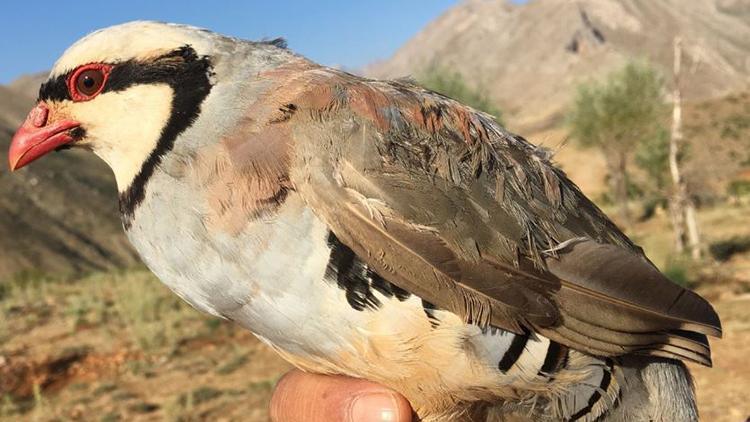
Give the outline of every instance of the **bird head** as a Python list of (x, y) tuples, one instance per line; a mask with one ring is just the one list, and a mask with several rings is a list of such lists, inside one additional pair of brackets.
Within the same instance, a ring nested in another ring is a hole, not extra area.
[(55, 64), (47, 81), (41, 86), (37, 103), (12, 139), (9, 151), (9, 165), (11, 170), (19, 169), (55, 150), (78, 147), (92, 150), (112, 167), (120, 191), (124, 190), (150, 166), (158, 165), (160, 154), (171, 148), (177, 136), (192, 124), (200, 112), (200, 107), (212, 88), (212, 55), (217, 35), (192, 27), (152, 22), (131, 22), (95, 32), (74, 43)]

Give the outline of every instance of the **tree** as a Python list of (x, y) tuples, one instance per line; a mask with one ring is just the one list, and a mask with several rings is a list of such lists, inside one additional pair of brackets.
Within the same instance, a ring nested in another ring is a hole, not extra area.
[(674, 61), (673, 76), (674, 80), (673, 95), (673, 112), (672, 127), (669, 148), (669, 165), (673, 183), (673, 191), (670, 201), (670, 213), (675, 236), (675, 247), (678, 253), (684, 252), (686, 237), (689, 242), (692, 258), (696, 260), (701, 258), (702, 250), (694, 202), (689, 194), (687, 185), (682, 175), (681, 168), (681, 145), (683, 140), (682, 127), (681, 91), (680, 82), (682, 46), (680, 37), (675, 37), (674, 42)]
[(597, 148), (604, 154), (609, 174), (610, 192), (619, 209), (619, 215), (624, 224), (629, 224), (630, 218), (628, 203), (628, 161), (639, 144), (658, 136), (659, 132), (663, 129), (660, 122), (665, 110), (662, 99), (663, 83), (657, 72), (645, 62), (629, 62), (622, 68), (610, 74), (604, 83), (590, 83), (579, 86), (570, 117), (571, 134), (584, 147)]
[(452, 71), (433, 65), (426, 70), (417, 78), (420, 85), (426, 88), (456, 100), (493, 116), (498, 123), (502, 123), (501, 116), (501, 112), (485, 94), (478, 90), (473, 89), (466, 84), (462, 76), (458, 72)]
[(634, 158), (635, 163), (643, 172), (648, 180), (647, 184), (640, 186), (644, 201), (645, 211), (646, 216), (650, 216), (653, 211), (658, 207), (667, 208), (669, 197), (669, 190), (671, 184), (669, 170), (669, 152), (670, 134), (665, 128), (656, 132), (654, 136), (644, 140), (636, 147)]

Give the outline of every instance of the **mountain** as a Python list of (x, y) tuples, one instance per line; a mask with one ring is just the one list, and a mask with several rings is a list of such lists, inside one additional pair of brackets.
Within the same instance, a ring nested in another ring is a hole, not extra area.
[(25, 119), (26, 115), (33, 105), (36, 98), (40, 86), (47, 78), (47, 72), (21, 76), (6, 86), (0, 84), (0, 127), (15, 130), (19, 123)]
[(25, 114), (30, 110), (33, 101), (32, 99), (8, 86), (0, 85), (0, 124), (2, 127), (9, 128), (15, 126), (25, 118)]
[(522, 5), (514, 5), (502, 0), (468, 0), (460, 3), (429, 24), (387, 60), (369, 66), (362, 71), (365, 75), (383, 78), (417, 76), (432, 65), (457, 70), (470, 83), (486, 92), (500, 106), (511, 129), (523, 132), (534, 132), (558, 125), (579, 83), (598, 78), (621, 65), (629, 58), (644, 58), (652, 62), (670, 82), (671, 76), (673, 38), (678, 34), (683, 38), (684, 94), (687, 101), (713, 98), (750, 86), (750, 0), (576, 0), (534, 0)]
[(39, 74), (23, 78), (7, 86), (0, 86), (0, 149), (3, 153), (0, 168), (0, 267), (0, 282), (22, 273), (46, 273), (60, 275), (70, 275), (86, 271), (135, 265), (139, 260), (125, 237), (118, 217), (114, 179), (106, 165), (90, 153), (70, 151), (54, 154), (12, 174), (7, 169), (5, 155), (14, 132), (32, 106), (41, 80)]
[(38, 93), (40, 86), (48, 77), (48, 72), (39, 72), (20, 76), (9, 84), (8, 87), (9, 88), (17, 93), (27, 97), (33, 101), (37, 98)]

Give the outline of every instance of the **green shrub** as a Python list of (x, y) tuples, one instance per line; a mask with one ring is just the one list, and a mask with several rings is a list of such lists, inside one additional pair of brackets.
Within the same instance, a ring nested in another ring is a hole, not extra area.
[(691, 269), (688, 263), (680, 259), (670, 259), (667, 263), (666, 267), (662, 270), (664, 275), (678, 285), (685, 287), (690, 287), (694, 281), (691, 277)]
[(727, 188), (729, 195), (734, 196), (750, 196), (750, 180), (735, 180), (729, 183), (728, 188)]

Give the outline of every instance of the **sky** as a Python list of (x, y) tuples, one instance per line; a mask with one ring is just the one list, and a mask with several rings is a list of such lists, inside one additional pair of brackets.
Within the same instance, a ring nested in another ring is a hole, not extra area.
[(455, 4), (459, 0), (415, 0), (343, 1), (321, 0), (209, 1), (161, 1), (151, 0), (91, 1), (11, 0), (3, 5), (3, 24), (0, 28), (0, 84), (8, 83), (22, 74), (47, 70), (67, 47), (82, 36), (96, 29), (132, 20), (145, 19), (184, 23), (208, 28), (217, 32), (248, 39), (285, 37), (292, 49), (322, 64), (357, 68), (379, 59), (387, 58), (429, 22)]
[[(11, 0), (3, 3), (3, 24), (0, 28), (0, 84), (8, 83), (22, 74), (47, 70), (67, 47), (81, 37), (94, 30), (115, 24), (140, 19), (146, 19), (182, 23), (205, 27), (220, 33), (248, 39), (285, 37), (292, 49), (324, 65), (337, 65), (355, 69), (377, 60), (389, 58), (395, 51), (429, 22), (461, 0), (260, 0), (237, 1), (215, 0), (166, 0), (77, 1), (73, 0)], [(527, 0), (511, 0), (518, 4)]]

